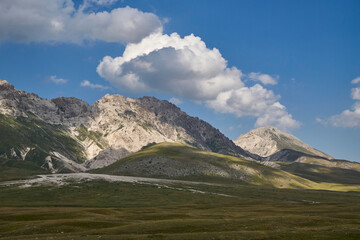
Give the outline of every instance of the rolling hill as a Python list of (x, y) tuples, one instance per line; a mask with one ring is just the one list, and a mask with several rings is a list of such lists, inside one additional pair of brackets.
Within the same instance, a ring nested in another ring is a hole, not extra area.
[(318, 189), (337, 189), (342, 184), (350, 184), (343, 189), (359, 189), (360, 185), (355, 185), (360, 183), (360, 171), (353, 175), (355, 180), (353, 182), (345, 180), (340, 177), (335, 181), (326, 182), (322, 179), (310, 178), (288, 168), (278, 169), (266, 166), (256, 161), (225, 155), (218, 154), (198, 149), (191, 146), (175, 143), (162, 143), (150, 146), (138, 152), (121, 159), (114, 163), (104, 168), (95, 170), (93, 173), (133, 176), (151, 177), (171, 179), (198, 180), (196, 181), (234, 182), (280, 188), (295, 188)]

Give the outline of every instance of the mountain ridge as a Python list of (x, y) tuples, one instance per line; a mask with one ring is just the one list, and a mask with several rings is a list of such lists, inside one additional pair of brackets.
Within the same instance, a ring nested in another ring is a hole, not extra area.
[[(236, 145), (218, 130), (199, 118), (189, 116), (175, 105), (165, 100), (159, 100), (153, 97), (146, 97), (135, 99), (129, 98), (119, 95), (106, 95), (91, 105), (79, 99), (72, 97), (59, 97), (49, 100), (16, 88), (3, 79), (0, 83), (0, 114), (12, 117), (11, 121), (16, 121), (20, 117), (28, 120), (38, 118), (36, 121), (41, 121), (53, 128), (50, 132), (55, 132), (60, 136), (51, 136), (55, 139), (63, 135), (76, 141), (81, 151), (73, 154), (80, 156), (74, 158), (71, 154), (63, 154), (64, 149), (57, 148), (57, 151), (48, 151), (43, 164), (50, 166), (54, 160), (66, 162), (74, 161), (81, 156), (84, 166), (91, 169), (106, 166), (122, 157), (139, 150), (144, 146), (153, 142), (178, 142), (193, 145), (200, 149), (249, 158), (256, 156), (245, 151)], [(18, 151), (30, 147), (25, 144), (27, 137), (20, 134), (24, 141), (13, 149), (7, 150), (7, 157), (13, 151)], [(55, 172), (59, 170), (55, 169), (51, 170)], [(22, 133), (18, 128), (17, 132)], [(20, 158), (20, 154), (15, 155)]]

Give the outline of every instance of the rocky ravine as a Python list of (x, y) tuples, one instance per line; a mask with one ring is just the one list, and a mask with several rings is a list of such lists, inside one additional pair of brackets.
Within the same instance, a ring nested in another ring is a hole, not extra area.
[[(127, 98), (120, 95), (106, 95), (91, 106), (81, 100), (71, 97), (61, 97), (50, 100), (45, 99), (31, 93), (16, 89), (6, 81), (2, 80), (0, 84), (0, 110), (3, 126), (10, 128), (19, 136), (20, 140), (15, 139), (12, 148), (1, 150), (0, 157), (26, 159), (21, 157), (20, 153), (27, 149), (29, 156), (34, 149), (39, 149), (38, 157), (43, 158), (41, 164), (52, 172), (67, 171), (82, 171), (88, 169), (100, 168), (108, 165), (122, 157), (139, 150), (148, 144), (154, 142), (176, 142), (190, 144), (204, 150), (249, 158), (257, 156), (248, 153), (238, 146), (209, 124), (197, 118), (191, 117), (169, 102), (150, 97), (145, 97), (137, 99)], [(45, 126), (48, 130), (44, 136), (54, 142), (59, 142), (48, 149), (30, 139), (35, 139)], [(38, 131), (32, 131), (34, 127), (28, 127), (29, 123), (40, 127)], [(22, 128), (28, 128), (28, 134), (22, 134)], [(60, 142), (65, 138), (69, 145)], [(69, 148), (75, 148), (71, 152)]]
[(260, 127), (262, 128), (255, 129), (249, 132), (238, 137), (234, 142), (238, 146), (252, 153), (255, 153), (264, 158), (262, 160), (273, 161), (294, 161), (303, 156), (311, 156), (318, 157), (326, 159), (333, 159), (333, 157), (318, 150), (314, 148), (303, 142), (294, 136), (280, 131), (280, 130), (274, 127)]

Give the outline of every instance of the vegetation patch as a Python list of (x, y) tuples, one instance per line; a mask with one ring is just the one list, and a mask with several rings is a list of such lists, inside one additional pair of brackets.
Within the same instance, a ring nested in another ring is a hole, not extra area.
[[(70, 135), (66, 130), (59, 126), (46, 123), (29, 112), (27, 117), (20, 117), (16, 118), (0, 114), (0, 156), (6, 154), (6, 158), (10, 158), (21, 159), (20, 151), (29, 148), (34, 149), (26, 155), (26, 160), (34, 162), (39, 162), (38, 156), (47, 156), (50, 151), (59, 152), (70, 159), (79, 162), (85, 161), (85, 157), (83, 151), (83, 147), (74, 139)], [(17, 156), (16, 157), (12, 156), (12, 149), (14, 150)], [(43, 161), (44, 157), (40, 160)]]
[(100, 132), (88, 130), (82, 123), (76, 130), (78, 133), (77, 137), (80, 141), (84, 141), (87, 139), (89, 139), (93, 141), (99, 148), (103, 149), (107, 147), (107, 144), (102, 138), (103, 135)]

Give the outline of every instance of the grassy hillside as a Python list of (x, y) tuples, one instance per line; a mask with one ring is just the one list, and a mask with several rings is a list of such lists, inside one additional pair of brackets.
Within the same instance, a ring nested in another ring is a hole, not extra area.
[(341, 190), (356, 190), (360, 189), (359, 185), (347, 185), (337, 182), (332, 184), (328, 182), (315, 182), (300, 176), (295, 175), (281, 170), (265, 166), (257, 162), (234, 157), (200, 150), (187, 145), (172, 143), (161, 143), (149, 147), (126, 157), (105, 168), (96, 170), (93, 172), (98, 173), (118, 175), (139, 176), (178, 179), (224, 182), (240, 182), (246, 184), (250, 184), (281, 188), (297, 188), (318, 189)]
[[(44, 122), (35, 116), (29, 113), (29, 117), (20, 117), (16, 118), (0, 114), (0, 159), (8, 164), (10, 160), (14, 160), (13, 165), (17, 165), (18, 170), (33, 165), (39, 168), (44, 165), (45, 161), (44, 161), (51, 151), (55, 151), (60, 153), (66, 157), (80, 163), (85, 159), (83, 152), (83, 147), (62, 128), (59, 126), (51, 125)], [(15, 160), (24, 160), (27, 164), (17, 164)], [(61, 169), (61, 166), (56, 166), (57, 162), (53, 162), (54, 166)], [(4, 172), (6, 170), (2, 168), (0, 171)]]

